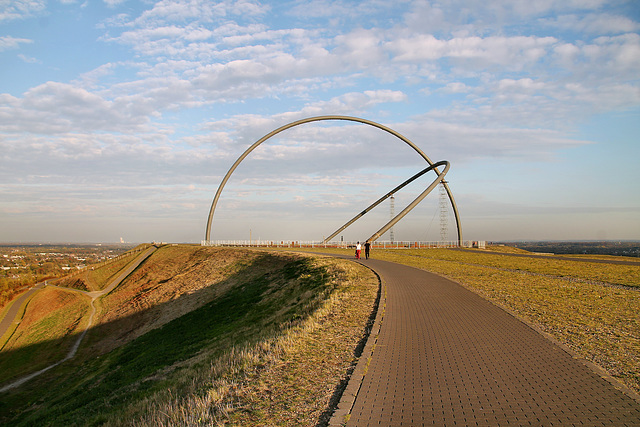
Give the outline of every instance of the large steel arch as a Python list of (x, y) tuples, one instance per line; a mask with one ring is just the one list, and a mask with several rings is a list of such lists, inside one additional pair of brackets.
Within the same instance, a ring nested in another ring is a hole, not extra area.
[[(280, 127), (265, 135), (248, 148), (236, 161), (229, 170), (223, 179), (214, 197), (210, 210), (206, 227), (205, 240), (210, 242), (211, 231), (211, 227), (216, 206), (224, 187), (232, 174), (242, 161), (257, 147), (272, 137), (288, 129), (304, 124), (317, 121), (340, 120), (356, 122), (372, 126), (387, 132), (401, 140), (411, 147), (426, 161), (439, 176), (442, 175), (433, 162), (421, 149), (408, 139), (394, 130), (378, 123), (365, 119), (350, 116), (330, 115), (322, 116), (311, 117), (295, 121)], [(459, 244), (462, 245), (462, 232), (460, 218), (454, 198), (446, 182), (440, 180), (445, 189), (451, 204), (454, 214), (456, 222), (458, 239)]]

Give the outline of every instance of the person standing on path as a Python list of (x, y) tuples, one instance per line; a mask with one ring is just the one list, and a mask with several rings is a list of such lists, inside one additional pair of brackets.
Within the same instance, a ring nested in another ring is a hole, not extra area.
[(361, 249), (361, 245), (359, 241), (358, 240), (356, 247), (356, 259), (360, 259)]
[(370, 249), (371, 244), (370, 243), (369, 241), (366, 241), (364, 245), (365, 249), (365, 259), (369, 259)]

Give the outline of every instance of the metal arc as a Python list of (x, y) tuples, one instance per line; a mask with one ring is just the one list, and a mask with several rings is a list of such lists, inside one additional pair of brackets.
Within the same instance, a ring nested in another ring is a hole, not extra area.
[[(440, 166), (445, 166), (448, 168), (448, 161), (440, 161), (432, 165), (431, 165), (414, 175), (390, 191), (366, 208), (361, 212), (329, 236), (324, 239), (323, 243), (327, 243), (333, 238), (367, 213), (376, 207), (385, 200), (406, 186), (429, 171)], [(392, 225), (398, 222), (396, 221)]]
[[(206, 227), (205, 240), (210, 242), (211, 231), (211, 227), (216, 206), (222, 192), (227, 182), (240, 163), (255, 149), (264, 142), (283, 131), (299, 125), (317, 121), (340, 120), (356, 122), (372, 126), (387, 132), (400, 139), (416, 151), (430, 166), (434, 165), (430, 158), (411, 141), (399, 133), (390, 128), (375, 122), (365, 119), (350, 116), (330, 115), (307, 118), (295, 121), (280, 127), (262, 137), (248, 148), (236, 161), (229, 170), (223, 179), (214, 197), (210, 210)], [(462, 244), (462, 233), (460, 219), (455, 201), (451, 192), (447, 184), (443, 183), (452, 206), (456, 222), (459, 243)], [(437, 167), (434, 167), (434, 171), (439, 174)]]

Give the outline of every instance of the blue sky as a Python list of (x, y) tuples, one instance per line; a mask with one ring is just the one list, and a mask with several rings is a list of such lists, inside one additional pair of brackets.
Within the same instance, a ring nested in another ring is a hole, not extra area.
[[(291, 121), (318, 115), (351, 115), (384, 124), (409, 138), (432, 159), (452, 162), (446, 179), (457, 202), (465, 240), (513, 240), (640, 239), (640, 4), (636, 1), (573, 0), (359, 1), (92, 1), (0, 0), (0, 241), (89, 242), (145, 241), (198, 242), (203, 239), (209, 207), (222, 177), (240, 154), (263, 135)], [(218, 239), (321, 240), (376, 199), (426, 166), (408, 146), (377, 129), (349, 122), (323, 122), (297, 126), (264, 143), (235, 171), (218, 204), (211, 236)], [(436, 191), (394, 228), (395, 240), (440, 240), (439, 196)], [(388, 202), (342, 233), (346, 241), (366, 239), (390, 218)], [(396, 212), (402, 209), (435, 177), (429, 173), (396, 195)], [(455, 236), (454, 220), (449, 210), (449, 236)]]

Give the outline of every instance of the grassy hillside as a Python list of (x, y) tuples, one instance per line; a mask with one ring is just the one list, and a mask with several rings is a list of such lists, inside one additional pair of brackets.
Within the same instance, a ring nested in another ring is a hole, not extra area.
[[(117, 288), (99, 301), (97, 322), (88, 334), (77, 356), (20, 387), (3, 393), (0, 402), (0, 422), (4, 425), (143, 425), (200, 424), (213, 425), (230, 421), (244, 425), (263, 425), (266, 420), (282, 420), (280, 425), (312, 425), (327, 417), (330, 403), (355, 360), (356, 345), (362, 339), (377, 292), (377, 279), (369, 270), (348, 262), (293, 254), (183, 246), (166, 246), (159, 249)], [(59, 331), (57, 336), (23, 342), (25, 351), (34, 353), (63, 343), (65, 333)], [(15, 349), (1, 353), (3, 360), (16, 360), (22, 353)]]
[[(326, 421), (356, 359), (358, 343), (362, 340), (377, 292), (377, 279), (368, 269), (347, 261), (283, 252), (167, 245), (157, 250), (118, 287), (95, 302), (97, 310), (95, 321), (76, 357), (13, 390), (0, 394), (0, 425), (240, 425), (316, 425)], [(554, 337), (583, 357), (600, 365), (635, 390), (640, 392), (640, 327), (637, 314), (640, 310), (640, 265), (619, 265), (540, 258), (509, 257), (487, 251), (427, 250), (374, 250), (371, 255), (445, 275), (502, 306)], [(0, 354), (0, 379), (1, 383), (39, 369), (64, 355), (87, 319), (89, 297), (77, 292), (47, 287), (30, 301), (22, 323)], [(118, 271), (98, 272), (101, 277), (114, 277)]]
[(87, 291), (94, 291), (104, 289), (112, 279), (139, 255), (143, 251), (152, 245), (146, 244), (141, 244), (114, 259), (92, 266), (87, 267), (81, 271), (62, 278), (54, 282), (57, 285)]
[(89, 302), (88, 298), (79, 294), (53, 288), (45, 288), (34, 295), (27, 307), (19, 326), (4, 345), (0, 354), (0, 382), (4, 382), (43, 368), (64, 358), (75, 340), (75, 332), (86, 324)]

